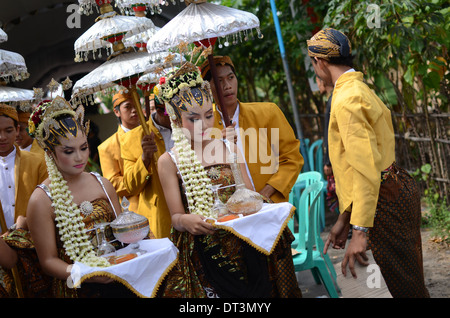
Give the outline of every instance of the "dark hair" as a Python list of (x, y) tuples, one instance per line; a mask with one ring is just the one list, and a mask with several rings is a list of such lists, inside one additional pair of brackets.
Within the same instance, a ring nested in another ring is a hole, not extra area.
[(350, 67), (354, 68), (353, 67), (353, 63), (354, 55), (348, 55), (350, 56), (342, 57), (343, 56), (337, 57), (329, 58), (329, 63), (331, 64), (338, 65), (342, 65)]

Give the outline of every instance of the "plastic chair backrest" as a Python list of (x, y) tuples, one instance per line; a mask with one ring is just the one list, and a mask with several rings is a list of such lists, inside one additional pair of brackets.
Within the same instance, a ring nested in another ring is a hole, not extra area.
[(318, 139), (309, 147), (308, 152), (308, 158), (311, 171), (316, 171), (320, 172), (323, 177), (323, 149), (322, 147), (323, 141), (322, 139)]
[[(321, 193), (323, 185), (323, 181), (316, 181), (305, 188), (300, 196), (298, 212), (298, 230), (297, 234), (298, 242), (298, 247), (301, 249), (308, 249), (309, 245), (314, 246), (315, 242), (315, 235), (319, 232), (316, 228), (318, 225), (318, 220), (321, 196)], [(311, 221), (313, 225), (311, 228)], [(313, 240), (311, 243), (311, 237)]]
[[(310, 185), (315, 182), (321, 181), (323, 176), (319, 173), (321, 172), (313, 171), (310, 171), (306, 172), (300, 173), (292, 189), (289, 194), (289, 203), (291, 203), (296, 209), (296, 213), (298, 213), (299, 207), (298, 203), (300, 198), (300, 193), (300, 189), (304, 189)], [(290, 227), (292, 231), (292, 226), (290, 226)], [(299, 193), (295, 193), (298, 191)]]

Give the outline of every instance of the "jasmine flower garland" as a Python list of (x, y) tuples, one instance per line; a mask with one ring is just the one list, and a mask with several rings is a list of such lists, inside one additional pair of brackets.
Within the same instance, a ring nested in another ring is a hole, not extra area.
[(85, 231), (85, 225), (79, 208), (73, 201), (73, 197), (68, 187), (66, 182), (57, 167), (53, 159), (46, 153), (45, 156), (50, 182), (50, 192), (53, 200), (52, 203), (56, 216), (57, 228), (66, 253), (72, 261), (76, 261), (92, 267), (107, 267), (111, 264), (104, 258), (96, 256), (92, 245)]
[(172, 131), (172, 136), (175, 148), (178, 158), (177, 166), (180, 172), (186, 192), (186, 196), (188, 203), (188, 207), (191, 214), (197, 214), (202, 215), (205, 217), (214, 217), (212, 209), (213, 205), (213, 194), (211, 188), (211, 181), (192, 148), (190, 143), (180, 127), (176, 126), (171, 119)]

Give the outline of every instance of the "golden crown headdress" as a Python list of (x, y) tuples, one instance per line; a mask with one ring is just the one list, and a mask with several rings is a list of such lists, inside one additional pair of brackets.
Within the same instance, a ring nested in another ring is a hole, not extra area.
[(28, 124), (28, 132), (32, 137), (36, 139), (40, 146), (45, 149), (46, 147), (45, 141), (49, 138), (51, 129), (60, 129), (60, 123), (55, 119), (62, 115), (68, 115), (78, 120), (84, 129), (85, 133), (87, 133), (89, 129), (89, 121), (84, 124), (84, 108), (80, 105), (75, 111), (70, 103), (58, 95), (53, 101), (44, 101), (34, 110), (29, 119)]

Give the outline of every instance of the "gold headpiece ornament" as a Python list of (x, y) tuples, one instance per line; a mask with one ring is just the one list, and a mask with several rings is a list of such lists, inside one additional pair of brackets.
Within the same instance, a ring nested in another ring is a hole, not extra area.
[[(190, 52), (191, 56), (190, 61), (188, 61), (159, 79), (159, 83), (154, 87), (153, 92), (159, 101), (164, 101), (166, 106), (166, 110), (172, 121), (181, 126), (181, 111), (188, 111), (187, 106), (193, 106), (196, 104), (202, 106), (205, 101), (211, 101), (211, 94), (209, 82), (203, 80), (199, 67), (195, 65), (203, 58), (210, 53), (211, 47), (203, 47), (199, 46)], [(187, 43), (181, 43), (178, 47), (180, 54), (188, 52)], [(195, 63), (192, 62), (193, 56), (200, 53)]]
[[(57, 140), (48, 140), (52, 135), (52, 133), (61, 128), (63, 124), (57, 120), (58, 117), (64, 115), (68, 115), (78, 121), (86, 134), (89, 132), (89, 121), (84, 124), (84, 108), (80, 105), (75, 111), (72, 107), (64, 98), (58, 96), (52, 101), (44, 101), (33, 111), (28, 122), (28, 132), (32, 137), (36, 139), (40, 146), (44, 149), (49, 148), (49, 143), (54, 145)], [(77, 127), (64, 127), (69, 131), (75, 136), (76, 136)], [(62, 135), (57, 133), (59, 137)]]

